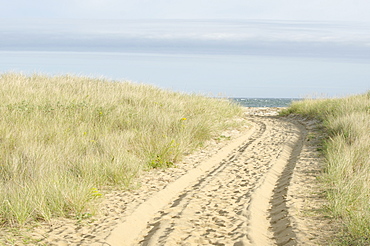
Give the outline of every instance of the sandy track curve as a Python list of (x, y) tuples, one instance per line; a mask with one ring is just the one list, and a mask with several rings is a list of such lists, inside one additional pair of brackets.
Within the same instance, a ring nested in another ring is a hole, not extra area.
[(304, 128), (297, 123), (272, 117), (258, 118), (254, 117), (249, 119), (254, 125), (255, 130), (222, 150), (215, 156), (171, 184), (138, 207), (136, 211), (114, 230), (107, 239), (108, 245), (274, 245), (291, 245), (295, 243), (295, 235), (291, 229), (287, 214), (281, 215), (287, 211), (284, 199), (294, 165), (296, 156), (299, 154), (305, 134)]
[[(138, 206), (136, 210), (126, 218), (125, 222), (118, 225), (107, 239), (107, 243), (111, 245), (136, 245), (135, 240), (139, 235), (140, 232), (144, 229), (151, 218), (161, 209), (170, 202), (174, 200), (173, 204), (177, 204), (181, 200), (182, 194), (179, 199), (175, 197), (190, 185), (193, 182), (201, 183), (203, 181), (196, 181), (200, 178), (207, 172), (213, 168), (221, 160), (228, 157), (231, 151), (233, 154), (229, 159), (233, 158), (236, 153), (235, 149), (237, 149), (239, 145), (246, 141), (248, 141), (255, 131), (253, 127), (248, 133), (232, 142), (232, 143), (223, 148), (209, 159), (205, 161), (195, 168), (191, 170), (172, 183)], [(217, 166), (218, 169), (221, 166)], [(215, 170), (211, 171), (215, 173)]]

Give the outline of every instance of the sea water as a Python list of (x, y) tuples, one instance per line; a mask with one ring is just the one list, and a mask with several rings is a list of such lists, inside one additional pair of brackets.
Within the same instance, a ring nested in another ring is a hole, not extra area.
[(288, 107), (292, 102), (297, 101), (302, 99), (294, 98), (231, 98), (231, 100), (244, 107)]

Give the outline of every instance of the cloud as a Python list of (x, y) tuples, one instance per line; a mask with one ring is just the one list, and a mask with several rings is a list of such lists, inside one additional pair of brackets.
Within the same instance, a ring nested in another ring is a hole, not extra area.
[(279, 21), (211, 21), (201, 20), (195, 21), (165, 20), (151, 21), (99, 20), (53, 20), (46, 23), (42, 20), (35, 20), (26, 22), (9, 21), (0, 24), (0, 46), (8, 50), (41, 50), (115, 52), (168, 53), (197, 54), (216, 54), (293, 56), (324, 57), (349, 59), (370, 59), (370, 48), (369, 44), (370, 36), (368, 24), (340, 22), (331, 23), (323, 22)]

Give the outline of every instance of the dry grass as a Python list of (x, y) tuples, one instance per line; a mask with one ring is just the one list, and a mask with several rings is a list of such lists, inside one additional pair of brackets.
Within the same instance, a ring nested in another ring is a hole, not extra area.
[(219, 134), (222, 130), (238, 124), (229, 119), (242, 114), (240, 108), (226, 100), (214, 99), (196, 95), (190, 95), (161, 90), (147, 85), (71, 76), (60, 76), (52, 77), (39, 75), (27, 76), (20, 74), (5, 73), (0, 75), (0, 215), (0, 223), (7, 225), (21, 225), (34, 220), (48, 220), (56, 216), (78, 216), (92, 210), (95, 198), (100, 196), (100, 187), (109, 186), (129, 187), (134, 177), (144, 168), (166, 167), (180, 159), (183, 154), (201, 146), (209, 139)]
[(365, 94), (339, 99), (331, 99), (309, 100), (294, 103), (285, 113), (296, 113), (321, 119), (329, 135), (325, 144), (326, 168), (323, 178), (327, 185), (327, 195), (329, 203), (329, 208), (335, 218), (342, 222), (345, 233), (341, 238), (341, 243), (351, 245), (370, 245), (370, 92)]

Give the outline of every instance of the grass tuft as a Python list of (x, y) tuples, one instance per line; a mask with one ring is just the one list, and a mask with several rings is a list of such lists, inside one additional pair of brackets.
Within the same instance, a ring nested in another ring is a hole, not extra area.
[(5, 73), (0, 76), (0, 174), (0, 222), (6, 225), (22, 225), (35, 220), (48, 220), (57, 216), (81, 218), (89, 214), (95, 200), (100, 197), (99, 188), (109, 186), (115, 186), (128, 189), (137, 175), (144, 169), (167, 167), (181, 159), (182, 155), (203, 145), (210, 138), (219, 135), (221, 131), (238, 123), (230, 119), (242, 114), (241, 108), (227, 100), (215, 99), (197, 95), (191, 95), (162, 90), (152, 86), (140, 84), (66, 75), (53, 77), (41, 75), (26, 76), (18, 73)]
[(323, 178), (328, 187), (327, 196), (329, 203), (329, 208), (333, 216), (342, 222), (345, 233), (340, 239), (344, 245), (370, 245), (370, 126), (370, 90), (368, 93), (339, 99), (326, 99), (312, 100), (310, 99), (293, 103), (283, 114), (288, 114), (290, 113), (299, 114), (320, 119), (329, 136), (325, 143), (326, 169)]

